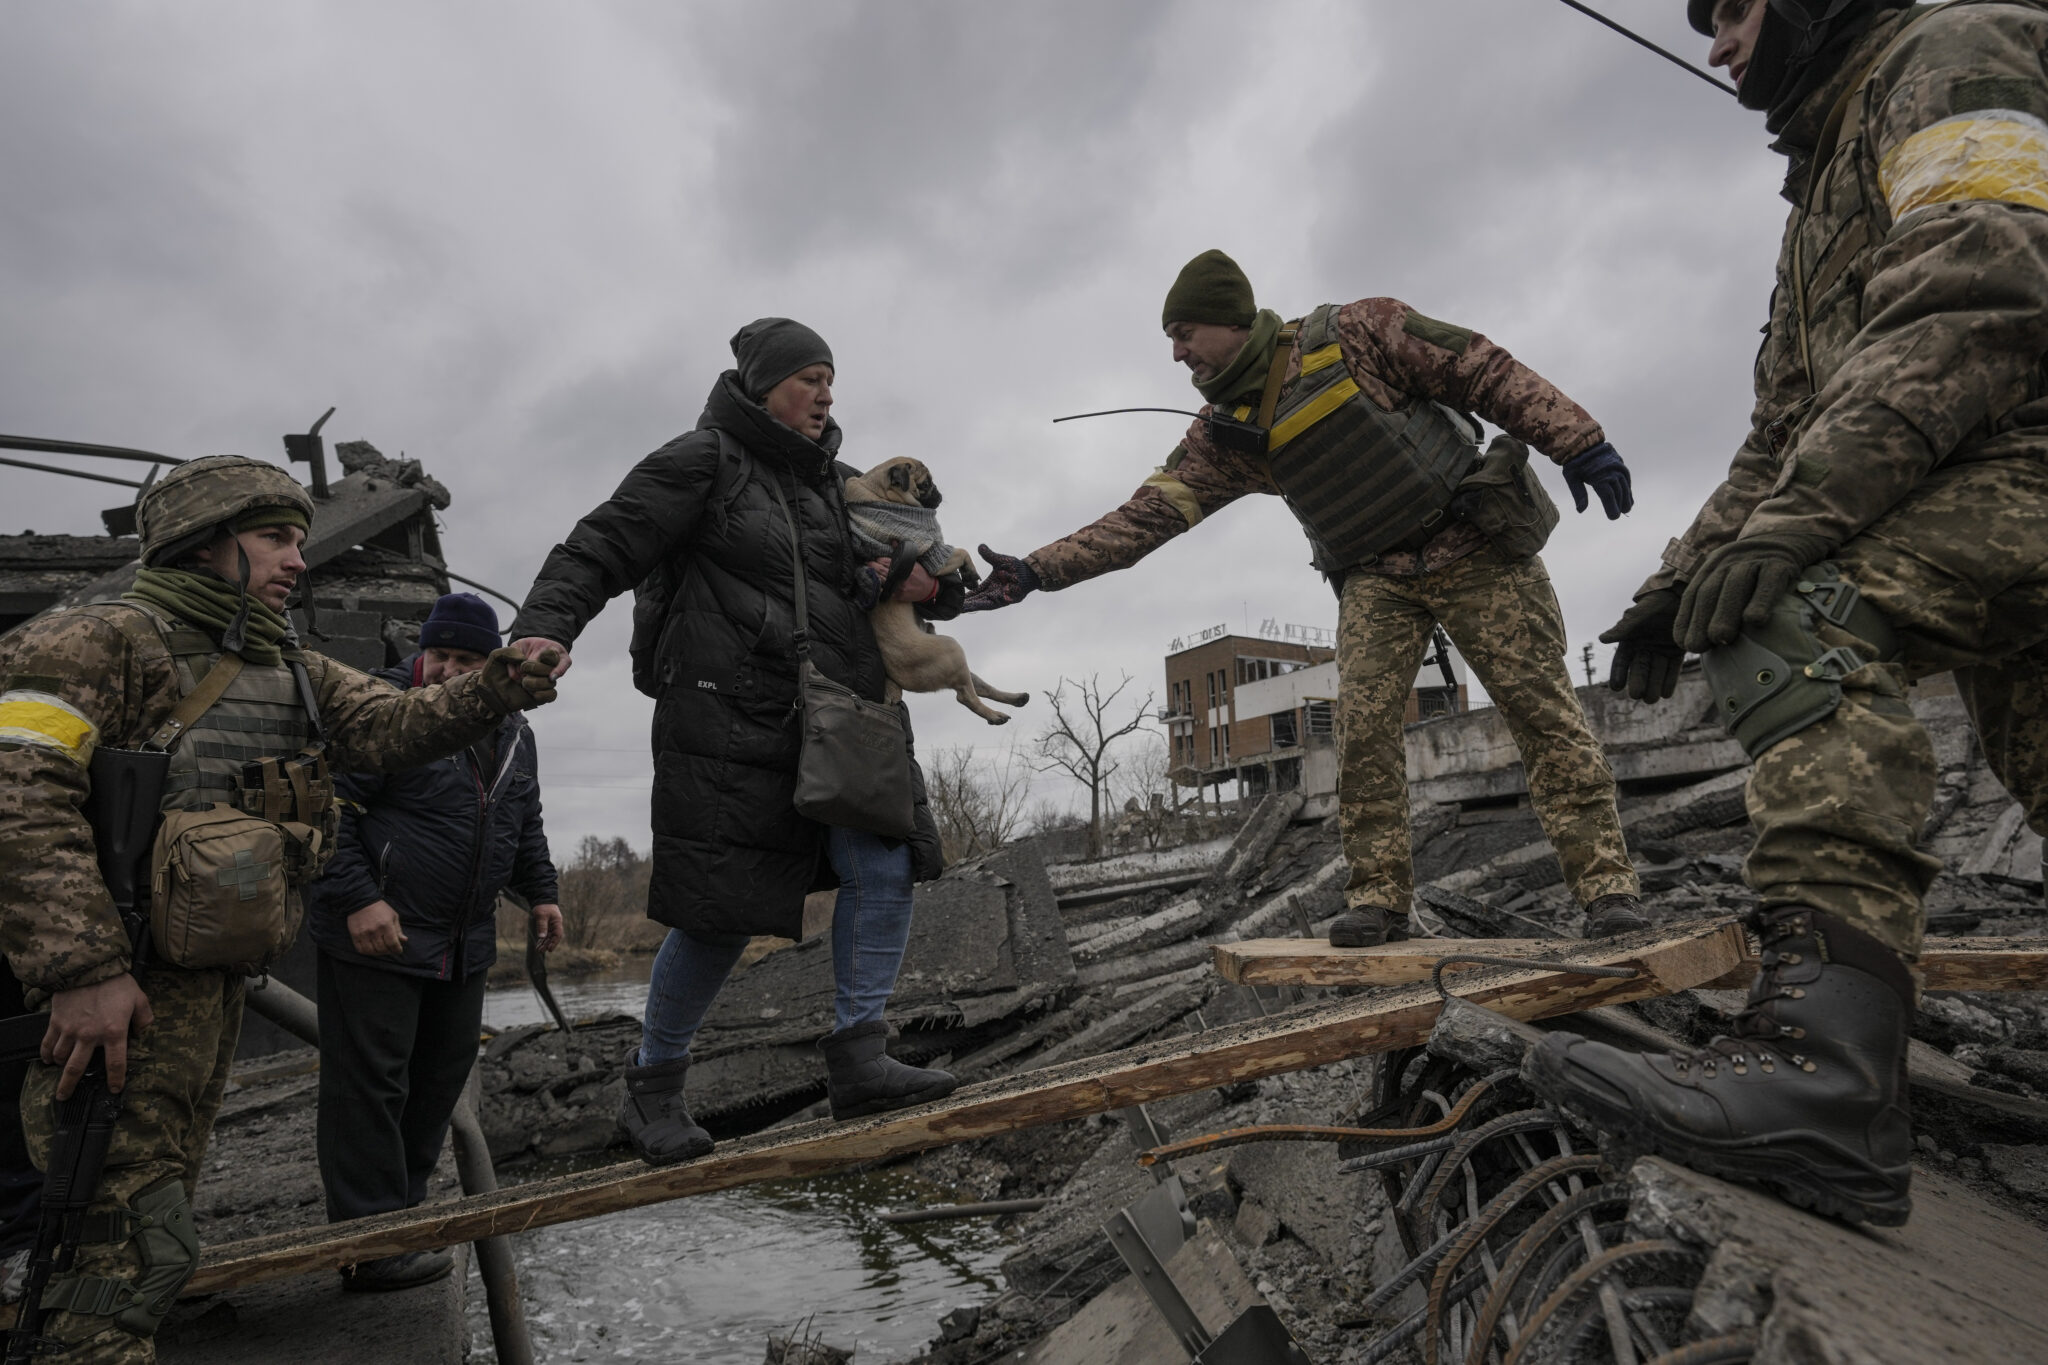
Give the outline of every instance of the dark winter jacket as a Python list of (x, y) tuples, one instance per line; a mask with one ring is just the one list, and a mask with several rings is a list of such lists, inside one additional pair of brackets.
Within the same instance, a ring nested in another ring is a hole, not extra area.
[[(841, 485), (857, 472), (834, 461), (842, 433), (833, 423), (815, 443), (769, 416), (727, 372), (715, 385), (696, 429), (650, 454), (550, 553), (520, 612), (511, 638), (540, 637), (570, 645), (607, 602), (651, 579), (661, 584), (653, 747), (651, 919), (696, 935), (773, 934), (799, 938), (803, 896), (833, 884), (821, 826), (797, 814), (793, 806), (799, 749), (792, 544), (770, 481), (780, 485), (803, 539), (812, 662), (824, 673), (872, 701), (882, 699), (886, 675), (861, 596)], [(914, 761), (919, 835), (911, 840), (919, 878), (936, 877), (940, 866), (936, 833)]]
[[(337, 852), (322, 877), (307, 889), (307, 928), (319, 949), (343, 960), (451, 981), (488, 970), (495, 958), (495, 902), (507, 888), (534, 904), (556, 902), (559, 891), (544, 832), (534, 738), (522, 716), (508, 716), (492, 738), (454, 756), (396, 773), (351, 773), (336, 776), (337, 794), (343, 803)], [(406, 940), (402, 958), (364, 956), (353, 950), (346, 917), (382, 899), (397, 911)], [(376, 675), (403, 689), (417, 684), (418, 655)]]

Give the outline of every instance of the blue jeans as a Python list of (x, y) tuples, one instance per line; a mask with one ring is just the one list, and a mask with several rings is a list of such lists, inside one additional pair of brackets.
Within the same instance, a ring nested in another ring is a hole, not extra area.
[[(909, 845), (859, 831), (834, 827), (828, 830), (828, 856), (840, 883), (832, 927), (836, 1028), (880, 1020), (895, 984), (910, 930), (912, 907), (912, 860)], [(743, 937), (708, 941), (672, 928), (655, 959), (644, 1018), (639, 1064), (651, 1065), (684, 1057), (709, 1008), (747, 945)]]

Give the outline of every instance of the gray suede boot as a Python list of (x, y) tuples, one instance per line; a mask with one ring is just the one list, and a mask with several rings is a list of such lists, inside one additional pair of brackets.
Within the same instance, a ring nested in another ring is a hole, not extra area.
[(888, 1025), (878, 1020), (835, 1031), (817, 1044), (827, 1066), (828, 1096), (835, 1121), (906, 1107), (945, 1097), (956, 1088), (956, 1078), (946, 1071), (909, 1066), (886, 1055)]
[(637, 1047), (623, 1071), (627, 1091), (619, 1113), (619, 1122), (640, 1157), (650, 1165), (665, 1165), (705, 1155), (713, 1148), (713, 1139), (688, 1114), (683, 1093), (690, 1057), (644, 1066), (629, 1064), (639, 1056)]

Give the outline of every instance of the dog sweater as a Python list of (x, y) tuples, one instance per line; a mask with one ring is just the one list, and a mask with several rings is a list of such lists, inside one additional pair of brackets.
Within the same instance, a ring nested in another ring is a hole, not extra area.
[(936, 574), (954, 553), (954, 548), (945, 543), (935, 510), (886, 502), (848, 503), (849, 520), (856, 549), (864, 560), (886, 559), (893, 555), (891, 541), (900, 541), (904, 552), (911, 555), (930, 572)]

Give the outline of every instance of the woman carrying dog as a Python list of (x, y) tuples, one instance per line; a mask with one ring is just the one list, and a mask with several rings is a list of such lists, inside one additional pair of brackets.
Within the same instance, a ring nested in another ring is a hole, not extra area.
[[(794, 809), (800, 742), (793, 523), (801, 546), (810, 660), (825, 676), (873, 702), (884, 699), (885, 673), (869, 620), (888, 567), (860, 563), (851, 546), (842, 482), (859, 473), (835, 460), (843, 434), (829, 415), (835, 371), (830, 349), (812, 329), (784, 318), (753, 321), (731, 340), (737, 366), (718, 377), (695, 429), (652, 453), (549, 554), (510, 632), (527, 656), (570, 645), (610, 599), (635, 588), (634, 683), (654, 698), (653, 870), (647, 914), (670, 930), (654, 964), (640, 1048), (628, 1067), (621, 1123), (644, 1160), (657, 1165), (706, 1153), (713, 1141), (688, 1115), (683, 1094), (692, 1038), (751, 935), (800, 938), (804, 896), (838, 885), (832, 932), (836, 1029), (820, 1042), (835, 1120), (937, 1099), (955, 1087), (951, 1074), (904, 1065), (887, 1056), (884, 1014), (909, 935), (913, 881), (937, 877), (943, 864), (915, 759), (909, 759), (918, 832), (906, 841), (815, 823)], [(915, 568), (894, 593), (939, 619), (956, 613), (965, 589)]]

